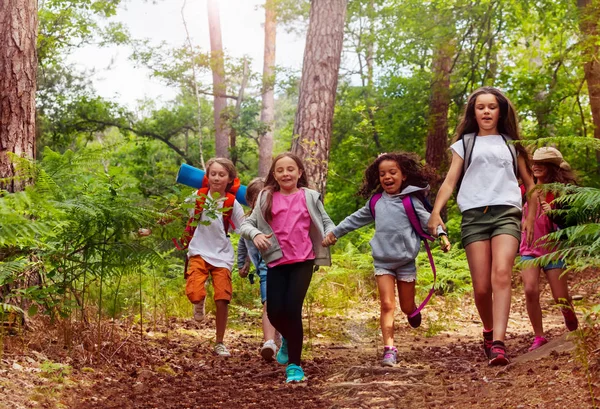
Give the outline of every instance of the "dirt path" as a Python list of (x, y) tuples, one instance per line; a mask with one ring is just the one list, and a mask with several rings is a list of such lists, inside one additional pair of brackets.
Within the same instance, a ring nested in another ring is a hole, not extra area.
[[(67, 405), (76, 408), (250, 408), (283, 407), (320, 408), (542, 408), (590, 408), (592, 404), (584, 370), (572, 354), (575, 347), (555, 310), (548, 315), (545, 322), (553, 341), (533, 353), (526, 353), (531, 341), (528, 323), (522, 315), (513, 314), (510, 325), (513, 330), (507, 344), (514, 359), (512, 364), (503, 368), (488, 368), (481, 351), (479, 325), (473, 320), (471, 311), (451, 329), (427, 338), (427, 323), (420, 330), (410, 330), (404, 322), (398, 322), (399, 363), (396, 368), (386, 369), (380, 367), (376, 347), (376, 315), (354, 314), (351, 319), (339, 317), (320, 318), (311, 323), (311, 344), (305, 354), (304, 368), (309, 379), (302, 385), (285, 385), (282, 366), (262, 361), (258, 354), (259, 339), (256, 334), (229, 333), (233, 355), (229, 360), (212, 356), (209, 340), (214, 332), (210, 322), (197, 329), (189, 322), (176, 325), (180, 329), (167, 338), (158, 333), (149, 333), (150, 342), (140, 361), (87, 378), (87, 386), (77, 387)], [(338, 328), (338, 340), (324, 335), (331, 332), (332, 328)], [(594, 389), (596, 396), (600, 396), (600, 383), (595, 383)]]

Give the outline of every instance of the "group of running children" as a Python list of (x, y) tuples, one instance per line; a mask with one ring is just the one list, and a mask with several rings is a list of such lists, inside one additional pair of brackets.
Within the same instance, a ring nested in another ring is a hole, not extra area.
[[(384, 344), (382, 366), (394, 366), (398, 357), (393, 332), (396, 287), (401, 309), (413, 328), (421, 326), (421, 314), (415, 303), (416, 258), (420, 248), (420, 237), (412, 227), (402, 200), (409, 195), (422, 229), (440, 238), (443, 252), (451, 248), (440, 213), (458, 185), (457, 204), (462, 214), (461, 237), (472, 279), (475, 303), (483, 325), (483, 348), (489, 365), (507, 365), (509, 361), (504, 343), (511, 302), (511, 274), (517, 253), (525, 260), (532, 260), (552, 251), (539, 238), (561, 227), (551, 212), (554, 197), (533, 187), (548, 183), (575, 183), (574, 175), (558, 150), (549, 146), (534, 151), (532, 167), (527, 150), (510, 142), (520, 139), (516, 112), (507, 97), (496, 88), (482, 87), (470, 96), (453, 145), (451, 165), (429, 213), (423, 202), (435, 175), (416, 155), (407, 153), (383, 153), (368, 167), (359, 193), (367, 203), (336, 226), (326, 213), (319, 193), (310, 189), (302, 161), (292, 153), (279, 154), (273, 161), (265, 180), (255, 179), (247, 186), (247, 201), (252, 210), (246, 217), (241, 205), (233, 199), (230, 211), (212, 218), (198, 210), (195, 215), (205, 222), (190, 233), (186, 293), (193, 305), (195, 319), (201, 319), (204, 313), (205, 281), (212, 275), (216, 308), (216, 354), (227, 358), (231, 354), (223, 342), (232, 292), (231, 272), (234, 262), (234, 250), (227, 234), (230, 227), (240, 234), (237, 262), (240, 276), (246, 277), (252, 262), (258, 272), (263, 310), (264, 345), (261, 350), (262, 357), (286, 366), (286, 382), (300, 382), (307, 379), (300, 365), (303, 340), (302, 307), (313, 273), (319, 266), (331, 264), (329, 248), (343, 235), (374, 222), (375, 234), (370, 242), (381, 307), (380, 322)], [(579, 326), (568, 290), (564, 263), (560, 260), (540, 267), (531, 261), (521, 272), (525, 290), (527, 310), (535, 333), (531, 351), (547, 343), (543, 330), (539, 288), (540, 271), (546, 274), (555, 301), (561, 308), (567, 328), (572, 331)], [(237, 175), (234, 165), (227, 159), (213, 158), (205, 166), (208, 183), (207, 196), (220, 198), (223, 204)], [(279, 333), (282, 341), (277, 349)], [(519, 177), (526, 193), (520, 188)]]

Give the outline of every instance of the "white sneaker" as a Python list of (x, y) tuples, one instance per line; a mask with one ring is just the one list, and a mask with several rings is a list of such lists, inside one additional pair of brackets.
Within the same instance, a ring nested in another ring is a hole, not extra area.
[(202, 321), (204, 320), (205, 312), (205, 299), (196, 304), (193, 304), (193, 316), (194, 320), (198, 321)]
[(267, 340), (263, 345), (260, 352), (263, 359), (269, 362), (272, 361), (275, 355), (277, 350), (277, 346), (273, 340)]
[(214, 353), (221, 357), (230, 357), (231, 355), (226, 346), (222, 343), (217, 343), (214, 348)]

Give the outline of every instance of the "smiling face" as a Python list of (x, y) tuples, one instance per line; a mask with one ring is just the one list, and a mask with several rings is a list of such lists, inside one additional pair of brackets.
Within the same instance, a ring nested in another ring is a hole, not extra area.
[(548, 165), (542, 162), (533, 162), (532, 167), (533, 175), (539, 185), (540, 184), (546, 183), (548, 182), (549, 170)]
[(393, 160), (383, 160), (379, 165), (379, 180), (382, 187), (385, 192), (391, 195), (399, 193), (402, 187), (402, 183), (406, 180), (406, 176), (402, 172), (397, 162)]
[(476, 99), (474, 108), (476, 120), (479, 128), (478, 135), (482, 136), (489, 135), (498, 135), (499, 133), (497, 127), (500, 115), (500, 108), (497, 100), (495, 96), (491, 94), (480, 94)]
[(298, 191), (298, 181), (302, 173), (294, 159), (286, 156), (282, 157), (275, 163), (274, 168), (273, 175), (280, 188), (280, 192), (284, 194), (291, 194)]
[(217, 162), (213, 162), (210, 166), (207, 172), (208, 176), (209, 184), (211, 192), (218, 192), (221, 197), (224, 197), (226, 190), (228, 184), (233, 182), (233, 179), (226, 168)]

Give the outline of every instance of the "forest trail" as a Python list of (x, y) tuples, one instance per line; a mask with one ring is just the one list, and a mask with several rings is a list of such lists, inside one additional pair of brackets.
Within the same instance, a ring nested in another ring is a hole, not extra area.
[[(232, 322), (225, 337), (233, 356), (225, 359), (213, 356), (211, 340), (214, 336), (214, 323), (211, 317), (199, 325), (191, 320), (171, 320), (168, 333), (160, 328), (145, 331), (142, 342), (138, 327), (121, 332), (111, 352), (104, 352), (99, 366), (66, 360), (74, 369), (64, 387), (32, 403), (31, 397), (17, 399), (18, 390), (7, 396), (6, 381), (0, 385), (0, 408), (60, 407), (75, 408), (281, 408), (285, 407), (312, 408), (584, 408), (593, 407), (585, 368), (575, 356), (577, 339), (566, 331), (559, 311), (547, 302), (543, 303), (546, 329), (551, 342), (538, 350), (528, 354), (532, 336), (521, 293), (515, 293), (506, 345), (513, 362), (507, 367), (488, 367), (481, 348), (481, 328), (469, 297), (450, 308), (461, 312), (448, 316), (439, 312), (451, 306), (435, 302), (426, 308), (422, 328), (411, 330), (402, 316), (396, 315), (396, 342), (399, 350), (398, 363), (394, 368), (381, 368), (378, 323), (378, 304), (374, 301), (353, 311), (340, 312), (338, 316), (318, 316), (305, 323), (304, 368), (309, 380), (303, 384), (289, 385), (284, 383), (284, 366), (265, 362), (259, 356), (260, 338), (259, 317), (244, 315)], [(600, 380), (596, 377), (590, 384), (595, 396), (600, 396)], [(595, 287), (585, 295), (597, 304), (598, 291)], [(15, 355), (6, 354), (3, 363), (18, 362)], [(15, 399), (10, 406), (3, 405), (6, 399)], [(29, 364), (22, 359), (18, 365), (25, 367)], [(550, 298), (545, 292), (541, 298), (546, 301)]]

